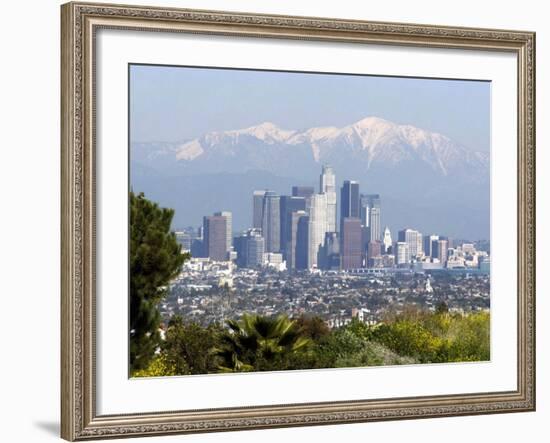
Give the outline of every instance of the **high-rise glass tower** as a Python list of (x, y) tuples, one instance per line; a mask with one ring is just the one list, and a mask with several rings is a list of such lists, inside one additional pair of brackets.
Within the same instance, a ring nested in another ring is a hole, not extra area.
[(341, 189), (340, 208), (340, 231), (342, 231), (343, 226), (343, 222), (345, 218), (355, 218), (359, 219), (360, 215), (359, 200), (359, 182), (354, 181), (345, 180)]
[(263, 200), (264, 196), (266, 192), (265, 190), (257, 190), (253, 192), (253, 204), (252, 227), (254, 228), (261, 229), (262, 227)]
[(292, 249), (290, 244), (291, 240), (292, 218), (292, 214), (297, 211), (304, 211), (306, 208), (306, 199), (302, 197), (286, 196), (280, 196), (280, 227), (281, 231), (280, 238), (280, 249), (284, 254), (287, 261), (287, 267), (288, 265), (288, 259), (287, 255), (290, 255)]
[[(297, 268), (297, 255), (300, 253), (299, 248), (299, 227), (301, 219), (305, 217), (309, 223), (309, 218), (304, 210), (299, 210), (294, 212), (291, 212), (288, 227), (288, 240), (285, 253), (285, 259), (287, 263), (287, 268), (290, 270)], [(304, 250), (301, 254), (305, 255), (305, 250), (307, 247), (307, 224), (304, 232), (300, 235), (305, 236), (302, 240)], [(303, 262), (307, 262), (305, 259)]]
[(336, 232), (337, 207), (336, 188), (336, 181), (334, 172), (331, 166), (327, 165), (324, 165), (320, 177), (320, 193), (326, 194), (327, 198), (327, 228), (328, 232)]
[(270, 191), (266, 191), (263, 199), (262, 222), (262, 235), (265, 241), (265, 252), (280, 252), (280, 197), (277, 193)]
[(434, 234), (430, 235), (428, 235), (424, 236), (424, 254), (428, 257), (434, 258), (435, 256), (434, 255), (437, 249), (437, 241), (439, 240), (439, 236)]

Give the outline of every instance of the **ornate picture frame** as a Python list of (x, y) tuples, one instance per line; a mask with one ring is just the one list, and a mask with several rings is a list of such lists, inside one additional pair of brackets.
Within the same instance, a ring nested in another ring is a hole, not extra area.
[[(531, 32), (464, 28), (428, 25), (369, 22), (337, 19), (281, 16), (72, 2), (61, 6), (62, 35), (61, 46), (62, 103), (61, 126), (62, 153), (61, 200), (62, 276), (61, 323), (61, 436), (70, 441), (105, 438), (284, 427), (529, 411), (535, 410), (535, 34)], [(517, 389), (504, 391), (357, 400), (350, 400), (138, 413), (128, 412), (100, 416), (97, 412), (96, 356), (96, 254), (98, 238), (96, 234), (96, 188), (98, 177), (96, 166), (96, 34), (100, 29), (260, 38), (341, 43), (373, 44), (416, 48), (463, 49), (515, 54), (517, 60)]]

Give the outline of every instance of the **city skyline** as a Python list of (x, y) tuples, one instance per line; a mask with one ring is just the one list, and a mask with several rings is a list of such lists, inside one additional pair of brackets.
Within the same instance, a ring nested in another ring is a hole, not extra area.
[[(383, 242), (383, 230), (389, 230), (390, 238), (397, 238), (400, 230), (411, 229), (411, 224), (405, 222), (398, 226), (390, 226), (383, 221), (380, 194), (360, 192), (361, 184), (355, 180), (341, 179), (342, 184), (339, 188), (333, 184), (334, 199), (332, 204), (334, 216), (340, 225), (347, 207), (341, 204), (344, 188), (351, 186), (355, 188), (353, 201), (357, 201), (355, 207), (349, 210), (349, 216), (360, 218), (361, 225), (370, 228), (369, 223), (371, 219), (375, 226), (369, 232), (369, 240)], [(251, 224), (230, 231), (233, 237), (237, 234), (245, 231), (250, 228), (262, 228), (262, 215), (265, 193), (270, 192), (270, 197), (279, 198), (279, 210), (282, 215), (287, 205), (293, 210), (306, 210), (306, 199), (315, 194), (315, 186), (303, 185), (293, 185), (289, 195), (267, 188), (254, 190), (252, 196), (252, 203), (250, 207)], [(334, 170), (331, 165), (322, 165), (322, 171), (319, 177), (319, 190), (323, 189), (323, 177), (325, 169), (329, 169), (335, 184), (336, 182)], [(203, 215), (200, 222), (192, 224), (172, 226), (173, 231), (180, 231), (201, 226)], [(214, 211), (212, 215), (220, 215), (224, 212), (231, 214), (231, 220), (236, 212), (231, 210), (231, 205), (225, 205), (223, 210)], [(284, 246), (287, 226), (279, 225), (280, 237), (279, 244)], [(471, 241), (485, 241), (490, 239), (481, 237), (479, 238), (460, 238)], [(419, 226), (413, 226), (421, 232), (429, 232), (433, 234), (431, 230), (426, 230)], [(339, 226), (335, 222), (327, 227), (327, 232), (335, 232), (330, 226)], [(448, 229), (441, 229), (435, 231), (448, 233)], [(336, 199), (336, 194), (340, 195), (340, 200)], [(342, 231), (340, 226), (338, 232)]]
[[(454, 251), (450, 238), (441, 233), (423, 233), (410, 227), (399, 229), (394, 243), (389, 226), (381, 228), (382, 198), (380, 194), (362, 194), (359, 182), (345, 179), (340, 190), (340, 199), (336, 199), (335, 174), (330, 165), (323, 165), (320, 174), (318, 192), (314, 187), (292, 186), (292, 195), (281, 195), (268, 189), (254, 191), (252, 195), (252, 215), (249, 226), (237, 233), (231, 230), (233, 213), (226, 210), (203, 216), (202, 230), (186, 247), (194, 258), (206, 257), (217, 261), (234, 261), (241, 267), (273, 266), (277, 269), (292, 271), (298, 269), (352, 270), (362, 268), (390, 269), (409, 266), (420, 262), (422, 269), (459, 268), (465, 265), (465, 261), (452, 261), (449, 252)], [(475, 256), (475, 264), (480, 267), (485, 259), (489, 264), (488, 255), (480, 257)], [(475, 249), (466, 242), (458, 248)], [(338, 204), (340, 213), (338, 230), (336, 215)], [(179, 232), (181, 237), (186, 232)]]

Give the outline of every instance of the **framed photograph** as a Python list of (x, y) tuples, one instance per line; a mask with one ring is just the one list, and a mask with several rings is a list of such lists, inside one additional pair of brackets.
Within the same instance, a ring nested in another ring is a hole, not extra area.
[(68, 440), (189, 433), (527, 411), (535, 410), (535, 35), (531, 32), (82, 3), (62, 5), (62, 393), (62, 437)]

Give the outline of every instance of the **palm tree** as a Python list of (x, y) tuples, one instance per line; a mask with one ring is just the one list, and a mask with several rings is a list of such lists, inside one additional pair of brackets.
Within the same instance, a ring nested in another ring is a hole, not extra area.
[(311, 340), (302, 336), (296, 322), (283, 315), (274, 318), (257, 315), (244, 314), (240, 321), (230, 320), (226, 321), (229, 329), (222, 337), (222, 346), (217, 353), (221, 360), (220, 371), (233, 372), (261, 370), (286, 369), (283, 364), (285, 358), (302, 351), (310, 344)]

